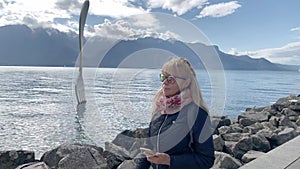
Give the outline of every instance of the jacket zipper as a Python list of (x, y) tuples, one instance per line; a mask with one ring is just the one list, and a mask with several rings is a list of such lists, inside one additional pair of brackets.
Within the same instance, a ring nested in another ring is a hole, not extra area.
[[(162, 128), (164, 125), (167, 119), (168, 115), (168, 113), (165, 117), (163, 122), (158, 131), (157, 139), (156, 148), (157, 152), (160, 152), (160, 147), (159, 143), (160, 137), (160, 133), (162, 129)], [(156, 165), (156, 169), (158, 169), (158, 165)]]

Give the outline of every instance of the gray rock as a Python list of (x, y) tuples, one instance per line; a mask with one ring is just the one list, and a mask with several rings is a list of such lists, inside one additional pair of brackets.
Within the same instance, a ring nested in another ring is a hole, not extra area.
[(287, 116), (281, 116), (280, 118), (279, 125), (281, 126), (285, 126), (293, 128), (297, 128), (297, 125), (292, 122)]
[(108, 166), (107, 164), (107, 169), (114, 169), (118, 167), (116, 166), (118, 166), (124, 161), (126, 160), (123, 157), (119, 156), (116, 155), (110, 152), (106, 151), (104, 151), (103, 155), (107, 160)]
[(233, 133), (242, 133), (243, 129), (243, 126), (237, 123), (235, 124), (230, 125), (230, 132)]
[(127, 159), (134, 158), (132, 157), (131, 157), (130, 153), (125, 148), (121, 147), (109, 142), (105, 142), (105, 150), (117, 155), (120, 156), (125, 157), (123, 158)]
[(281, 112), (281, 114), (282, 114), (288, 117), (293, 116), (298, 116), (300, 115), (296, 112), (288, 108), (283, 108)]
[(270, 121), (272, 117), (274, 117), (273, 115), (268, 122), (263, 122), (261, 123), (263, 127), (263, 128), (267, 129), (267, 128), (271, 130), (275, 130), (276, 128)]
[(289, 121), (295, 122), (296, 126), (297, 124), (296, 123), (299, 117), (298, 115), (296, 116), (291, 116), (287, 117), (291, 120)]
[(290, 96), (283, 98), (278, 99), (272, 106), (272, 108), (273, 108), (279, 111), (280, 113), (284, 108), (288, 108), (295, 111), (300, 111), (300, 97), (295, 96), (291, 95)]
[(276, 135), (273, 135), (271, 138), (271, 139), (277, 146), (282, 144), (288, 141), (289, 140), (290, 140), (297, 136), (297, 133), (295, 129), (293, 128), (285, 128), (284, 130), (280, 132)]
[(212, 128), (215, 129), (214, 134), (219, 134), (218, 132), (218, 128), (222, 127), (223, 126), (229, 126), (231, 124), (231, 120), (225, 116), (212, 116), (211, 119)]
[(215, 151), (223, 151), (223, 150), (225, 143), (221, 136), (217, 135), (213, 135), (213, 137), (214, 147)]
[(136, 168), (136, 163), (132, 160), (126, 160), (120, 164), (117, 168), (118, 169), (132, 169)]
[(295, 123), (297, 126), (300, 126), (300, 115)]
[(237, 159), (233, 157), (228, 154), (221, 152), (215, 152), (215, 161), (213, 167), (210, 169), (220, 169), (218, 168), (225, 169), (236, 169), (242, 166), (241, 162)]
[(243, 161), (241, 162), (247, 163), (255, 159), (264, 154), (266, 153), (258, 151), (251, 150), (249, 151), (245, 154), (243, 155), (241, 160)]
[(298, 127), (297, 127), (296, 131), (297, 135), (300, 135), (300, 126)]
[(270, 139), (274, 133), (273, 132), (271, 129), (267, 128), (265, 129), (263, 129), (257, 132), (257, 133), (255, 134), (260, 135), (268, 139)]
[(223, 126), (219, 128), (218, 127), (218, 132), (220, 135), (228, 133), (230, 133), (230, 129), (232, 129), (228, 126)]
[[(238, 116), (238, 119), (240, 123), (240, 119), (247, 119), (252, 120), (256, 122), (259, 122), (268, 121), (269, 117), (270, 119), (271, 114), (267, 111), (265, 110), (268, 110), (264, 107), (265, 108), (257, 108), (247, 109), (249, 110), (242, 113), (242, 114)], [(243, 124), (247, 126), (247, 123)]]
[(252, 142), (251, 145), (252, 143), (252, 150), (254, 150), (264, 152), (268, 152), (271, 148), (271, 146), (269, 142), (264, 136), (260, 135), (251, 135), (250, 138)]
[(239, 123), (245, 127), (248, 126), (252, 125), (252, 124), (256, 123), (256, 121), (252, 119), (246, 118), (240, 118), (239, 121)]
[(139, 128), (133, 131), (129, 130), (126, 130), (117, 135), (115, 139), (111, 142), (114, 144), (124, 148), (127, 150), (130, 150), (135, 143), (135, 142), (140, 139), (136, 139), (139, 138), (146, 138), (147, 136), (148, 128)]
[(243, 133), (254, 134), (255, 134), (261, 129), (254, 128), (256, 127), (248, 126), (243, 129)]
[(16, 151), (12, 150), (13, 151), (0, 151), (0, 169), (14, 169), (18, 166), (23, 164), (33, 162), (35, 161), (35, 157), (34, 152), (30, 151), (26, 151), (20, 150)]
[(17, 167), (16, 169), (51, 169), (43, 162), (34, 162), (30, 163), (27, 163)]
[(229, 141), (225, 141), (224, 150), (225, 153), (233, 155), (233, 149), (237, 143), (238, 142)]
[(64, 144), (52, 150), (47, 152), (42, 156), (41, 161), (45, 162), (50, 168), (63, 169), (76, 169), (80, 168), (85, 169), (103, 169), (107, 167), (108, 165), (108, 160), (109, 160), (105, 155), (102, 148), (91, 145), (73, 144)]
[(252, 144), (252, 139), (248, 137), (245, 137), (243, 138), (236, 143), (233, 148), (233, 154), (235, 158), (241, 159), (241, 158), (244, 154), (250, 150), (252, 150), (253, 145)]
[(229, 133), (241, 133), (243, 130), (240, 126), (239, 124), (233, 124), (229, 126), (223, 126), (218, 129), (219, 134), (221, 135)]
[(279, 126), (280, 117), (275, 116), (271, 116), (269, 120), (269, 122), (273, 127), (278, 128)]
[(248, 133), (226, 133), (228, 134), (223, 134), (222, 137), (225, 141), (232, 141), (237, 142), (244, 137), (245, 137), (249, 135)]

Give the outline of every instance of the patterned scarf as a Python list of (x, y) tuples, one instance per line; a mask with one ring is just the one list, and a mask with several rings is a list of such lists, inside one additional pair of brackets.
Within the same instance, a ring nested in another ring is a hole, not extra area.
[(158, 100), (157, 99), (156, 105), (161, 114), (174, 114), (181, 110), (182, 108), (192, 102), (191, 94), (190, 89), (185, 89), (178, 94), (171, 97), (167, 97), (162, 94), (161, 95)]

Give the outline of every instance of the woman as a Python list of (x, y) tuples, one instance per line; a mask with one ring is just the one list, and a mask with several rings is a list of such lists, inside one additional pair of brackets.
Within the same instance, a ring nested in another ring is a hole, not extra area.
[(162, 87), (157, 93), (154, 99), (153, 112), (152, 119), (149, 126), (149, 139), (147, 139), (145, 147), (152, 150), (141, 149), (144, 155), (143, 157), (136, 159), (138, 169), (148, 169), (151, 164), (154, 169), (203, 169), (210, 168), (214, 162), (214, 150), (210, 124), (210, 119), (208, 115), (208, 111), (203, 100), (197, 80), (195, 72), (190, 63), (185, 58), (174, 58), (163, 65), (160, 79), (162, 82)]

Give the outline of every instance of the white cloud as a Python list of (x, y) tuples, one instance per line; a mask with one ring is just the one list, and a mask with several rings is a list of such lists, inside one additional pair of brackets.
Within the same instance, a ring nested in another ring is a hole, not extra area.
[(204, 8), (203, 9), (198, 16), (196, 16), (197, 18), (210, 17), (223, 17), (231, 14), (235, 12), (236, 10), (237, 9), (241, 7), (241, 5), (236, 1), (230, 1), (232, 2), (220, 3), (216, 4), (207, 6)]
[[(0, 26), (18, 24), (25, 24), (31, 27), (45, 27), (56, 28), (60, 30), (65, 32), (72, 31), (77, 31), (78, 28), (68, 24), (74, 22), (79, 22), (72, 16), (79, 15), (82, 4), (85, 0), (30, 0), (8, 1), (0, 0), (0, 7), (1, 11), (0, 16)], [(127, 0), (90, 0), (90, 7), (89, 14), (92, 14), (104, 16), (108, 16), (114, 18), (118, 18), (138, 14), (147, 13), (147, 11), (139, 7), (134, 6)], [(57, 19), (66, 19), (67, 25), (66, 23), (58, 22)]]
[(299, 31), (300, 33), (300, 27), (294, 27), (296, 28), (292, 28), (291, 31)]
[(0, 0), (0, 9), (3, 9), (6, 5), (4, 1), (2, 0)]
[(128, 2), (128, 0), (91, 0), (90, 3), (90, 13), (94, 14), (95, 15), (108, 16), (114, 18), (118, 18), (125, 17), (133, 15), (142, 14), (147, 13), (147, 11), (140, 7), (133, 6), (133, 5)]
[[(65, 10), (72, 12), (72, 11), (74, 12), (76, 11), (76, 13), (80, 11), (78, 10), (81, 9), (82, 2), (78, 2), (77, 0), (58, 0), (55, 2), (55, 6), (60, 9)], [(74, 9), (78, 9), (76, 10), (74, 11)]]
[(240, 52), (235, 49), (231, 49), (228, 53), (238, 55), (248, 55), (254, 58), (265, 58), (271, 61), (271, 62), (284, 64), (295, 65), (300, 65), (300, 41), (298, 42), (296, 42), (290, 43), (282, 47), (276, 48), (271, 48), (254, 51), (252, 51)]
[(58, 27), (63, 27), (63, 25), (57, 26), (60, 24), (54, 22), (55, 17), (56, 18), (70, 18), (71, 14), (66, 11), (58, 9), (57, 10), (55, 3), (57, 2), (54, 0), (45, 0), (41, 1), (31, 0), (28, 0), (24, 1), (12, 1), (6, 2), (6, 5), (4, 5), (2, 11), (1, 9), (0, 18), (0, 26), (18, 24), (25, 24), (31, 27), (49, 27), (53, 28)]
[(96, 25), (92, 28), (90, 27), (86, 29), (88, 33), (86, 34), (95, 34), (99, 36), (114, 38), (121, 39), (133, 39), (147, 37), (152, 37), (164, 39), (176, 38), (180, 38), (176, 34), (169, 31), (163, 32), (157, 32), (155, 28), (148, 27), (148, 28), (143, 27), (141, 28), (136, 27), (133, 22), (128, 22), (124, 20), (119, 20), (113, 23), (107, 19), (102, 24)]
[(161, 8), (166, 9), (178, 14), (178, 15), (182, 15), (194, 8), (202, 8), (202, 5), (206, 4), (209, 1), (207, 0), (149, 0), (147, 3), (149, 8)]

